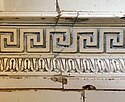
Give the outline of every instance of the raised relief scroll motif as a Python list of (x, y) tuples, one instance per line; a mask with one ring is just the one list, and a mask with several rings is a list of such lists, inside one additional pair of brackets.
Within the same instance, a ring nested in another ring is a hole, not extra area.
[(43, 29), (21, 29), (20, 31), (22, 35), (25, 35), (26, 47), (27, 52), (49, 52), (50, 50), (50, 35), (48, 33), (44, 33)]
[(125, 59), (97, 59), (91, 58), (93, 59), (83, 58), (79, 59), (67, 58), (0, 58), (0, 72), (17, 72), (15, 73), (22, 72), (24, 73), (29, 72), (36, 72), (34, 73), (41, 72), (45, 72), (45, 73), (49, 72), (53, 72), (60, 73), (58, 72), (65, 73), (125, 73)]
[(70, 29), (47, 29), (47, 33), (48, 33), (52, 35), (52, 48), (53, 52), (77, 52), (77, 39), (76, 34), (72, 33)]
[(105, 35), (106, 50), (107, 53), (125, 53), (125, 49), (124, 34), (123, 29), (101, 29), (100, 33)]
[(23, 34), (21, 34), (20, 35), (19, 30), (15, 29), (0, 29), (1, 42), (0, 46), (1, 44), (0, 48), (1, 46), (1, 52), (21, 52), (25, 49), (23, 48), (24, 46), (24, 38)]
[(104, 38), (103, 40), (103, 35), (102, 35), (99, 33), (98, 33), (97, 29), (88, 29), (82, 28), (84, 29), (80, 28), (82, 29), (74, 29), (75, 34), (76, 33), (78, 37), (78, 40), (79, 44), (78, 42), (79, 52), (86, 53), (99, 53), (103, 52), (103, 42)]

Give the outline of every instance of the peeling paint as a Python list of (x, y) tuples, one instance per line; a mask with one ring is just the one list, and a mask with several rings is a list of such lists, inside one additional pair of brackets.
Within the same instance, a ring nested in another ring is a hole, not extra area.
[(9, 78), (16, 79), (22, 79), (24, 77), (18, 76), (9, 76)]
[(63, 84), (67, 84), (68, 83), (66, 78), (65, 78), (61, 76), (54, 76), (50, 78), (52, 79), (51, 80), (55, 82), (59, 82)]
[(76, 22), (84, 22), (89, 20), (89, 18), (78, 18)]
[(84, 90), (96, 90), (96, 87), (92, 85), (86, 85), (81, 88)]

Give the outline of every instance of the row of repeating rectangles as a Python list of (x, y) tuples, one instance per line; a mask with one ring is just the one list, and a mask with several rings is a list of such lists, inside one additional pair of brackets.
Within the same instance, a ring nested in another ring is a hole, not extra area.
[(104, 53), (102, 52), (111, 53), (125, 53), (125, 49), (124, 34), (123, 29), (117, 28), (96, 29), (86, 28), (64, 28), (48, 29), (50, 28), (45, 29), (39, 28), (34, 29), (28, 28), (30, 29), (26, 29), (22, 28), (24, 29), (0, 29), (0, 52), (2, 53), (6, 52), (11, 53), (23, 52), (32, 53), (43, 53), (52, 52), (71, 53), (69, 52), (76, 53)]

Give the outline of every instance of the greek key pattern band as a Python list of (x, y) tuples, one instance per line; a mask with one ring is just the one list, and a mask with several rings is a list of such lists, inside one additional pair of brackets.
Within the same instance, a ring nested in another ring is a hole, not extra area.
[(124, 30), (125, 30), (124, 28), (81, 28), (65, 28), (61, 27), (63, 28), (11, 28), (0, 28), (0, 53), (45, 53), (84, 53), (82, 54), (90, 53), (94, 54), (95, 53), (123, 53), (124, 55), (125, 51), (125, 40), (124, 36), (125, 36)]

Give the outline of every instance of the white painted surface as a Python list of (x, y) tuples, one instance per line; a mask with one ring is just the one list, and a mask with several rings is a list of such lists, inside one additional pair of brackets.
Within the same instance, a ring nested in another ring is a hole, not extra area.
[[(58, 2), (61, 12), (62, 10), (69, 11), (124, 11), (125, 7), (124, 8), (125, 1), (123, 0), (100, 0), (102, 1), (98, 0), (71, 0), (73, 1), (69, 0), (58, 0), (59, 4)], [(56, 0), (4, 0), (5, 2), (5, 10), (8, 11), (55, 11), (56, 5)]]
[(125, 5), (124, 7), (125, 1), (123, 0), (100, 0), (102, 1), (98, 0), (71, 0), (73, 1), (69, 0), (59, 0), (59, 2), (61, 10), (70, 11), (124, 11), (125, 7)]
[(95, 91), (91, 90), (93, 91), (85, 91), (85, 98), (86, 96), (85, 101), (86, 102), (124, 102), (125, 98), (125, 91)]
[[(78, 13), (79, 18), (80, 17), (123, 17), (125, 14), (125, 6), (124, 8), (125, 1), (123, 0), (100, 0), (73, 0), (71, 3), (71, 0), (57, 0), (59, 2), (57, 3), (56, 4), (56, 0), (4, 0), (5, 1), (1, 0), (2, 2), (0, 6), (0, 10), (7, 12), (6, 15), (11, 13), (8, 12), (15, 12), (19, 14), (19, 12), (27, 12), (27, 14), (30, 14), (30, 12), (33, 12), (32, 17), (33, 14), (36, 15), (34, 12), (43, 12), (38, 14), (40, 14), (41, 17), (43, 13), (44, 11), (44, 15), (46, 11), (46, 15), (50, 15), (50, 10), (52, 12), (58, 13), (57, 12), (57, 10), (60, 10), (61, 14), (62, 17), (66, 16), (67, 17), (76, 17)], [(49, 12), (47, 12), (48, 10)]]
[(0, 80), (1, 84), (0, 82), (0, 86), (1, 90), (3, 88), (62, 88), (62, 84), (61, 83), (52, 81), (51, 78), (47, 78), (46, 76), (46, 78), (42, 77), (32, 77), (26, 78), (22, 77), (22, 78), (18, 76), (16, 77), (11, 77), (9, 78), (5, 77), (1, 77)]
[(4, 0), (5, 2), (5, 11), (55, 11), (55, 6), (56, 8), (55, 4), (55, 0)]
[(70, 92), (54, 91), (55, 90), (51, 91), (43, 90), (32, 91), (28, 90), (30, 91), (20, 91), (4, 92), (0, 92), (0, 101), (3, 102), (82, 102), (81, 93), (79, 92)]
[(98, 89), (125, 89), (125, 80), (119, 79), (114, 79), (110, 78), (112, 79), (108, 78), (110, 79), (101, 78), (97, 77), (99, 78), (89, 78), (89, 75), (87, 79), (87, 76), (85, 80), (84, 76), (82, 79), (82, 77), (80, 78), (81, 77), (77, 78), (67, 78), (68, 84), (65, 85), (65, 89), (82, 89), (83, 86), (88, 85), (92, 85), (96, 87)]
[(4, 11), (4, 0), (0, 0), (0, 11)]
[[(122, 4), (125, 4), (125, 1), (121, 0), (105, 0), (99, 1), (101, 0), (73, 0), (71, 3), (71, 0), (59, 0), (59, 7), (61, 11), (62, 17), (114, 17), (123, 17), (125, 13), (124, 12), (125, 6)], [(51, 16), (56, 18), (58, 14), (56, 10), (56, 0), (3, 0), (6, 1), (1, 3), (0, 8), (1, 11), (5, 10), (7, 12), (1, 12), (0, 15), (2, 17), (32, 17), (41, 17), (45, 16), (49, 17)], [(24, 91), (18, 90), (20, 91), (14, 91), (10, 92), (0, 92), (0, 101), (3, 102), (7, 102), (9, 99), (9, 102), (26, 102), (24, 101), (31, 102), (59, 102), (65, 102), (69, 101), (74, 102), (81, 102), (83, 101), (81, 97), (81, 92), (71, 92), (73, 91), (68, 92), (54, 91), (56, 90), (51, 91), (47, 90), (42, 90), (34, 91), (28, 90)], [(5, 88), (62, 88), (62, 83), (52, 81), (51, 78), (45, 79), (47, 78), (41, 77), (24, 78), (8, 77), (10, 78), (5, 77), (1, 77), (0, 80), (0, 89)], [(81, 89), (83, 86), (88, 85), (92, 85), (96, 87), (98, 89), (125, 89), (125, 80), (121, 79), (117, 79), (115, 80), (111, 78), (107, 79), (103, 78), (102, 79), (98, 78), (92, 79), (88, 77), (86, 80), (82, 77), (66, 77), (66, 78), (68, 82), (69, 83), (64, 86), (65, 89)], [(114, 102), (123, 102), (124, 98), (124, 92), (104, 92), (92, 91), (86, 93), (86, 102), (101, 102), (105, 101), (109, 102), (113, 101)], [(121, 98), (116, 98), (119, 96)]]

